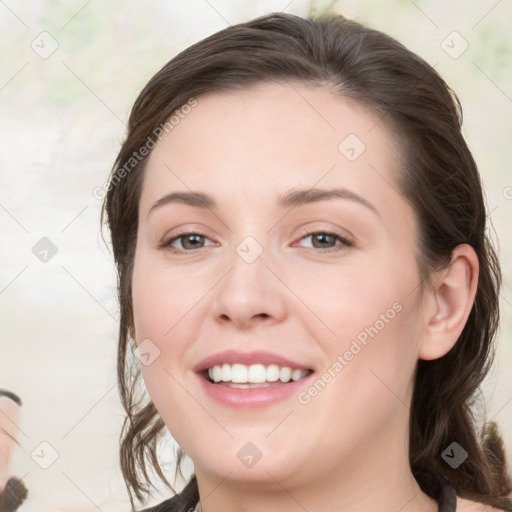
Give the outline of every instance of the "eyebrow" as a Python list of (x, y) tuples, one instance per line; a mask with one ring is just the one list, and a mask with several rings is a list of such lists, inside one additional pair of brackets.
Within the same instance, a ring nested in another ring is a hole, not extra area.
[[(358, 194), (345, 188), (324, 189), (316, 188), (308, 189), (297, 189), (290, 191), (284, 195), (279, 196), (276, 202), (276, 206), (283, 208), (292, 208), (325, 200), (340, 199), (345, 199), (353, 201), (363, 205), (372, 211), (378, 216), (381, 216), (376, 207), (366, 199)], [(148, 216), (156, 209), (172, 203), (182, 203), (194, 207), (215, 210), (218, 206), (218, 202), (211, 196), (202, 192), (172, 192), (162, 197), (155, 202), (148, 212)]]

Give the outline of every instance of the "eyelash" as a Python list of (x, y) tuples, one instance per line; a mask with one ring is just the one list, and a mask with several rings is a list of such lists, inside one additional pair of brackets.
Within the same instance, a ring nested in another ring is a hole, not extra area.
[[(330, 230), (313, 230), (302, 233), (300, 240), (302, 240), (313, 235), (326, 235), (331, 236), (339, 240), (341, 244), (334, 247), (324, 249), (312, 247), (309, 249), (315, 249), (325, 253), (338, 252), (344, 248), (353, 246), (353, 243), (349, 240), (335, 232)], [(162, 241), (159, 245), (159, 249), (167, 249), (174, 253), (189, 253), (197, 251), (206, 247), (201, 247), (198, 249), (175, 249), (171, 244), (175, 241), (190, 235), (198, 235), (208, 239), (208, 235), (203, 232), (196, 230), (197, 231), (183, 232)]]

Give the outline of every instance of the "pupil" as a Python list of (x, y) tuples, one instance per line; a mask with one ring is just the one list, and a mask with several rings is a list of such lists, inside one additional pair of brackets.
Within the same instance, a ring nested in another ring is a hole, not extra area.
[[(183, 244), (185, 248), (192, 248), (196, 247), (201, 244), (200, 243), (201, 239), (203, 238), (202, 235), (190, 235), (184, 238), (185, 242), (184, 244)], [(197, 243), (194, 243), (194, 239), (195, 241)], [(192, 243), (189, 242), (193, 241), (192, 242)]]
[[(327, 234), (318, 234), (313, 237), (313, 240), (319, 240), (321, 245), (326, 243), (326, 239), (332, 238), (331, 235)], [(329, 241), (330, 240), (327, 240), (327, 245)]]

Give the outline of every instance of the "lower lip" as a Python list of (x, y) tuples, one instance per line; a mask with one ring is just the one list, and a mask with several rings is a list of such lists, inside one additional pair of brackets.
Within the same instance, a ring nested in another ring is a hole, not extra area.
[(292, 381), (288, 383), (276, 384), (267, 387), (255, 388), (233, 388), (223, 385), (213, 384), (200, 375), (197, 375), (206, 393), (217, 402), (226, 406), (244, 408), (252, 408), (269, 406), (273, 404), (297, 394), (311, 378), (313, 373), (297, 381)]

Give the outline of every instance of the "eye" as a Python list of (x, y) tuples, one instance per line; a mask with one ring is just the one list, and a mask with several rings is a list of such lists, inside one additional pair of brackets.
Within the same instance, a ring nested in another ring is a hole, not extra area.
[[(158, 247), (162, 249), (166, 248), (174, 252), (191, 252), (205, 247), (205, 240), (209, 240), (206, 234), (201, 232), (183, 232), (162, 241)], [(340, 250), (344, 247), (348, 247), (354, 245), (349, 240), (335, 232), (327, 230), (321, 231), (312, 231), (302, 234), (301, 241), (311, 238), (313, 249), (320, 249), (326, 252), (332, 252)], [(176, 243), (180, 243), (177, 248)]]
[[(203, 248), (205, 243), (205, 239), (208, 239), (207, 235), (201, 232), (182, 232), (170, 238), (166, 239), (159, 244), (159, 248), (169, 248), (173, 252), (190, 252), (194, 250)], [(178, 242), (181, 247), (176, 247), (175, 242)]]
[[(323, 230), (321, 231), (311, 231), (307, 232), (302, 236), (301, 241), (310, 238), (314, 249), (321, 249), (327, 252), (333, 252), (341, 250), (345, 247), (349, 247), (353, 245), (349, 240), (335, 232), (327, 230)], [(339, 240), (339, 244), (335, 243)]]

